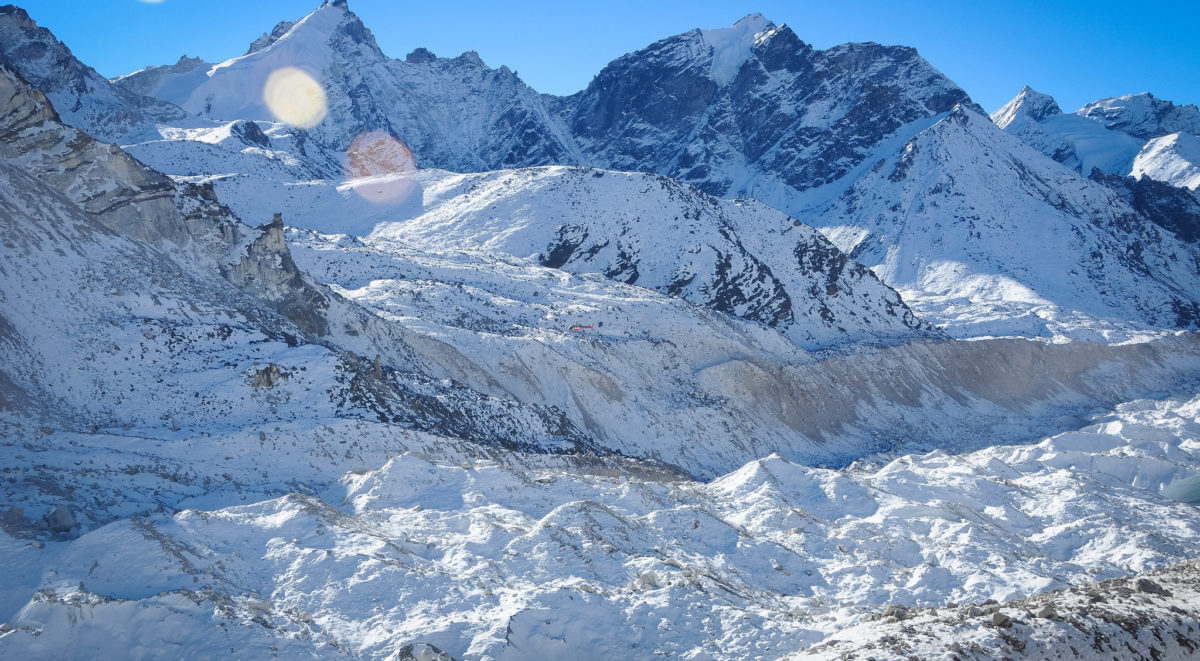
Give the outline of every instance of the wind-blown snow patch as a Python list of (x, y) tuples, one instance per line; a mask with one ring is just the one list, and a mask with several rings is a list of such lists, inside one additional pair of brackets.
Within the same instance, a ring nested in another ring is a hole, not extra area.
[(742, 18), (731, 27), (699, 31), (703, 41), (713, 49), (713, 60), (710, 76), (721, 86), (728, 85), (734, 78), (744, 62), (751, 56), (758, 35), (774, 27), (773, 23), (760, 14), (755, 13)]

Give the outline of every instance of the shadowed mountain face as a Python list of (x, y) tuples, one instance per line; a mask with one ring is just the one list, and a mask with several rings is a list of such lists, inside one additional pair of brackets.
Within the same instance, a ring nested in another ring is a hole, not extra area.
[[(655, 171), (691, 183), (710, 193), (725, 196), (750, 195), (782, 185), (800, 192), (836, 180), (858, 164), (877, 142), (906, 123), (948, 111), (958, 103), (971, 103), (967, 95), (910, 49), (872, 44), (847, 44), (819, 52), (800, 40), (790, 28), (775, 26), (759, 17), (748, 17), (727, 32), (757, 20), (759, 24), (736, 35), (713, 36), (723, 30), (694, 31), (664, 40), (618, 59), (601, 71), (585, 91), (565, 101), (571, 129), (582, 149), (595, 163), (614, 168)], [(744, 47), (736, 66), (730, 66), (726, 51)]]

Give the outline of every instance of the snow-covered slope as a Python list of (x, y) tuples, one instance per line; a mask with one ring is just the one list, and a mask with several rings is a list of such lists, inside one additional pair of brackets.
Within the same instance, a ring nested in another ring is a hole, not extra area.
[[(906, 260), (956, 262), (923, 284), (895, 266), (876, 270), (877, 275), (961, 334), (1047, 335), (1121, 338), (1112, 328), (1190, 325), (1197, 281), (1187, 265), (1191, 257), (1136, 227), (1167, 221), (1143, 217), (1078, 178), (1060, 178), (1039, 155), (987, 137), (987, 148), (1009, 165), (1005, 176), (993, 176), (971, 152), (982, 143), (970, 139), (946, 152), (977, 186), (958, 186), (949, 202), (965, 213), (1006, 214), (1011, 206), (1024, 209), (1011, 227), (1038, 225), (1034, 249), (1013, 258), (985, 254), (1004, 243), (978, 245), (961, 217), (953, 223), (932, 205), (918, 208), (893, 200), (867, 220), (837, 197), (849, 189), (880, 200), (891, 199), (896, 182), (880, 181), (886, 193), (866, 190), (883, 178), (869, 168), (938, 122), (957, 102), (973, 109), (966, 94), (909, 49), (857, 43), (814, 52), (789, 29), (752, 15), (729, 29), (691, 31), (615, 60), (582, 93), (560, 100), (533, 94), (510, 72), (489, 70), (469, 54), (449, 61), (418, 50), (403, 62), (384, 57), (363, 25), (342, 3), (331, 3), (295, 24), (282, 24), (244, 57), (213, 66), (200, 87), (187, 87), (194, 70), (141, 72), (118, 82), (131, 89), (183, 95), (169, 99), (221, 120), (270, 120), (260, 99), (236, 92), (262, 86), (262, 78), (285, 64), (311, 70), (329, 98), (330, 113), (313, 129), (266, 128), (269, 146), (239, 151), (243, 166), (222, 169), (220, 151), (191, 131), (186, 146), (171, 137), (131, 147), (136, 155), (173, 174), (216, 184), (235, 207), (276, 205), (300, 226), (362, 234), (375, 224), (413, 212), (373, 209), (356, 201), (339, 210), (327, 205), (321, 214), (345, 219), (331, 224), (302, 209), (313, 179), (286, 162), (289, 151), (335, 182), (343, 155), (357, 135), (373, 130), (402, 139), (420, 164), (461, 171), (517, 164), (577, 163), (666, 174), (720, 195), (750, 195), (807, 223), (838, 227), (923, 215), (928, 241), (913, 246)], [(1144, 142), (1079, 115), (1063, 115), (1051, 98), (1026, 90), (996, 116), (1010, 131), (1077, 170), (1127, 173)], [(613, 240), (596, 226), (590, 237), (610, 250), (589, 255), (590, 268), (625, 280), (633, 275)], [(783, 298), (768, 291), (740, 303), (720, 306), (766, 323), (778, 323)], [(757, 237), (765, 250), (780, 247), (768, 235), (740, 231), (735, 240), (773, 271), (767, 282), (787, 279), (777, 265), (795, 260), (766, 258), (751, 244)], [(673, 263), (665, 271), (642, 270), (639, 282), (667, 292), (694, 270)], [(550, 241), (541, 235), (520, 245), (493, 241), (492, 249), (549, 256)], [(1105, 273), (1092, 250), (1124, 264), (1128, 277)], [(934, 241), (956, 243), (972, 254), (943, 259)], [(1064, 215), (1087, 236), (1081, 238), (1044, 220)], [(1056, 209), (1053, 198), (1074, 199), (1077, 186), (1090, 201)], [(553, 222), (565, 246), (572, 241), (570, 222)], [(517, 238), (520, 232), (502, 227), (492, 217), (487, 231)], [(1036, 260), (1034, 255), (1077, 255), (1065, 269), (1063, 260)], [(1047, 173), (1031, 191), (1022, 172)], [(721, 275), (712, 271), (698, 275), (694, 289)], [(711, 303), (723, 296), (713, 290), (691, 299)], [(1146, 293), (1134, 285), (1145, 273), (1154, 283)], [(802, 333), (795, 337), (806, 347), (822, 342)], [(931, 158), (928, 167), (949, 173), (953, 169)], [(840, 237), (835, 243), (858, 246), (861, 238)], [(964, 313), (958, 298), (983, 307)], [(583, 252), (565, 267), (579, 270)], [(210, 107), (209, 96), (225, 100)], [(570, 213), (555, 207), (547, 215)]]
[(853, 258), (873, 268), (883, 281), (899, 289), (923, 316), (945, 325), (951, 334), (1104, 336), (1108, 327), (1120, 328), (1126, 322), (1163, 326), (1193, 326), (1200, 312), (1200, 281), (1196, 276), (1195, 248), (1140, 216), (1115, 194), (1042, 157), (970, 109), (960, 107), (895, 150), (878, 153), (874, 164), (837, 198), (804, 214)]
[[(45, 104), (26, 94), (40, 132), (15, 127), (18, 167), (75, 194), (85, 211), (135, 241), (144, 258), (89, 253), (79, 270), (66, 270), (53, 292), (38, 284), (61, 247), (51, 243), (36, 251), (14, 247), (7, 307), (15, 350), (3, 370), (16, 385), (13, 395), (41, 403), (53, 420), (70, 420), (72, 425), (133, 425), (140, 429), (243, 426), (273, 410), (301, 420), (367, 416), (411, 428), (515, 447), (612, 451), (669, 461), (696, 475), (712, 475), (777, 450), (813, 462), (842, 464), (868, 452), (906, 447), (961, 447), (962, 439), (985, 430), (1014, 439), (1061, 428), (1078, 410), (1188, 383), (1195, 368), (1195, 344), (1188, 338), (1130, 348), (1065, 347), (1029, 363), (1030, 343), (904, 345), (882, 353), (816, 361), (764, 324), (750, 324), (661, 295), (596, 277), (580, 280), (530, 261), (482, 256), (439, 266), (420, 283), (407, 283), (403, 274), (429, 269), (430, 259), (391, 240), (359, 245), (349, 240), (308, 239), (299, 263), (377, 311), (375, 315), (312, 283), (294, 264), (279, 221), (254, 230), (240, 226), (199, 191), (187, 215), (174, 210), (175, 185), (117, 151), (57, 125)], [(651, 185), (677, 195), (676, 204), (700, 209), (697, 222), (747, 221), (738, 207), (647, 176), (537, 170), (476, 177), (442, 175), (448, 202), (459, 186), (531, 175), (549, 184), (559, 175), (583, 184), (640, 191)], [(175, 259), (159, 257), (164, 240), (186, 248), (196, 232), (213, 242), (195, 267), (178, 266), (179, 276), (146, 276), (172, 267)], [(959, 366), (1017, 362), (1031, 366), (1016, 375), (1022, 396)], [(1079, 377), (1103, 363), (1141, 366), (1136, 376), (1095, 387)], [(931, 397), (957, 403), (924, 410), (924, 389), (895, 388), (899, 373), (915, 382), (937, 382)], [(894, 296), (866, 275), (841, 274), (845, 285)], [(1020, 434), (1006, 426), (1018, 407), (1024, 422)], [(142, 354), (160, 371), (147, 380)], [(859, 374), (860, 387), (846, 387), (846, 373)], [(625, 182), (597, 183), (619, 175)]]
[(810, 349), (867, 342), (894, 343), (921, 338), (922, 325), (905, 307), (897, 295), (827, 242), (819, 233), (757, 202), (723, 202), (665, 177), (563, 167), (495, 172), (483, 175), (422, 178), (424, 205), (411, 217), (379, 225), (370, 236), (375, 240), (398, 240), (439, 251), (467, 249), (534, 258), (543, 265), (576, 273), (590, 272), (673, 295), (781, 330), (798, 345)]
[(1200, 189), (1200, 138), (1190, 133), (1175, 133), (1148, 141), (1134, 159), (1130, 174), (1137, 178), (1147, 177), (1173, 185), (1194, 190)]
[[(44, 97), (2, 68), (3, 103), (0, 107), (0, 151), (6, 184), (0, 191), (0, 218), (5, 224), (3, 323), (8, 350), (0, 364), (8, 400), (25, 402), (24, 413), (56, 426), (168, 428), (248, 424), (295, 396), (291, 416), (365, 416), (507, 445), (552, 448), (588, 446), (585, 437), (555, 410), (488, 396), (461, 385), (472, 380), (469, 371), (453, 367), (454, 351), (427, 338), (409, 336), (337, 296), (298, 271), (287, 249), (279, 220), (254, 230), (242, 225), (203, 188), (179, 186), (118, 150), (61, 124)], [(291, 381), (287, 396), (256, 396), (279, 381)], [(382, 365), (360, 358), (352, 352), (380, 356)]]
[[(1163, 330), (1196, 319), (1196, 195), (1143, 178), (1091, 183), (1017, 142), (963, 104), (966, 96), (909, 49), (853, 44), (818, 53), (756, 14), (730, 28), (682, 34), (620, 61), (571, 100), (543, 97), (470, 55), (448, 60), (418, 49), (403, 62), (385, 58), (342, 0), (264, 34), (243, 57), (216, 65), (192, 60), (63, 91), (54, 100), (104, 111), (71, 115), (82, 124), (113, 120), (130, 153), (62, 124), (46, 98), (0, 64), (0, 622), (0, 657), (488, 658), (779, 658), (790, 654), (975, 656), (1003, 648), (1031, 655), (1121, 649), (1168, 657), (1198, 650), (1192, 566), (1200, 534), (1200, 333)], [(263, 112), (253, 80), (287, 64), (319, 79), (330, 113), (315, 127), (295, 128)], [(662, 176), (560, 165), (471, 174), (417, 170), (405, 139), (420, 162), (470, 170), (514, 164), (626, 159), (624, 168), (672, 172), (715, 191), (754, 191), (792, 216), (750, 200), (722, 201)], [(11, 32), (18, 11), (2, 10), (0, 30), (20, 42), (25, 71), (84, 70), (42, 32)], [(930, 334), (881, 281), (796, 218), (817, 223), (966, 343)], [(174, 119), (138, 110), (142, 93), (170, 97), (206, 117)], [(1029, 98), (1006, 114), (1054, 122), (1051, 102)], [(662, 82), (655, 96), (621, 82), (631, 75)], [(609, 144), (579, 124), (611, 117)], [(1063, 342), (979, 338), (995, 334), (1046, 336)]]
[[(869, 453), (917, 449), (974, 449), (979, 439), (1014, 441), (1075, 426), (1078, 412), (1154, 392), (1190, 392), (1197, 367), (1195, 338), (1190, 335), (1118, 347), (1080, 342), (1055, 346), (1020, 340), (918, 343), (833, 357), (806, 355), (775, 331), (634, 286), (619, 285), (598, 276), (577, 276), (540, 266), (534, 261), (453, 251), (436, 255), (392, 241), (357, 240), (296, 230), (289, 233), (297, 262), (348, 298), (375, 309), (383, 317), (455, 347), (464, 361), (484, 369), (495, 393), (560, 409), (602, 445), (630, 456), (649, 456), (674, 464), (695, 475), (710, 477), (772, 452), (806, 463), (843, 465)], [(1119, 379), (1093, 379), (1112, 370), (1129, 373)]]

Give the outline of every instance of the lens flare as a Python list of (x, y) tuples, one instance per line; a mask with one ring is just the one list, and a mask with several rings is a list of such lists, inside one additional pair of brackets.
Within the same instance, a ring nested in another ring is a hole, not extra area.
[(323, 88), (312, 76), (300, 69), (293, 67), (283, 67), (271, 73), (264, 86), (263, 95), (264, 102), (277, 119), (298, 128), (309, 128), (318, 124), (325, 117), (327, 110), (326, 97)]
[(417, 169), (416, 159), (409, 148), (390, 134), (382, 131), (373, 131), (358, 136), (347, 151), (343, 166), (345, 175), (355, 192), (367, 200), (375, 202), (391, 202), (407, 198), (416, 186), (414, 174)]

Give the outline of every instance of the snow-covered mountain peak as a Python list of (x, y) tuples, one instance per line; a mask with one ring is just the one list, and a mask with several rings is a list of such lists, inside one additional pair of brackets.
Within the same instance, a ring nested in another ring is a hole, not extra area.
[(1005, 129), (1020, 117), (1024, 116), (1036, 122), (1040, 122), (1049, 117), (1062, 114), (1060, 107), (1051, 96), (1037, 92), (1028, 86), (1024, 86), (1018, 95), (1002, 107), (991, 114), (991, 120), (1000, 128)]
[[(313, 12), (293, 23), (284, 22), (277, 25), (264, 45), (257, 49), (252, 45), (248, 55), (252, 55), (256, 52), (279, 48), (287, 48), (290, 55), (299, 56), (300, 62), (309, 57), (317, 56), (320, 51), (329, 48), (349, 56), (360, 50), (373, 59), (384, 58), (372, 34), (355, 14), (351, 12), (345, 2), (326, 2)], [(280, 32), (278, 37), (269, 38)]]
[(222, 120), (289, 120), (264, 102), (264, 88), (271, 76), (281, 71), (295, 69), (302, 71), (311, 79), (311, 86), (323, 88), (325, 94), (331, 92), (327, 74), (333, 70), (367, 68), (381, 64), (387, 60), (368, 29), (343, 3), (327, 3), (298, 21), (281, 23), (253, 43), (245, 55), (216, 64), (204, 71), (194, 62), (144, 70), (115, 81), (124, 89), (135, 90), (173, 103), (198, 116)]
[(1200, 108), (1194, 105), (1176, 105), (1172, 101), (1159, 99), (1147, 92), (1103, 99), (1091, 103), (1078, 110), (1077, 114), (1101, 123), (1107, 128), (1122, 131), (1143, 140), (1148, 140), (1172, 133), (1183, 132), (1200, 135)]
[(1200, 114), (1194, 106), (1177, 106), (1171, 102), (1159, 100), (1148, 92), (1095, 101), (1073, 114), (1063, 114), (1053, 100), (1026, 87), (1016, 98), (992, 114), (991, 118), (996, 125), (1053, 159), (1083, 175), (1088, 175), (1095, 168), (1107, 174), (1150, 178), (1182, 186), (1189, 178), (1188, 172), (1198, 169), (1197, 161), (1175, 148), (1178, 141), (1166, 137), (1178, 133), (1194, 137), (1200, 130)]
[(774, 23), (757, 12), (744, 17), (728, 28), (700, 30), (700, 36), (704, 43), (712, 48), (712, 58), (711, 77), (720, 85), (727, 85), (735, 78), (742, 65), (751, 55), (759, 35), (775, 27)]

